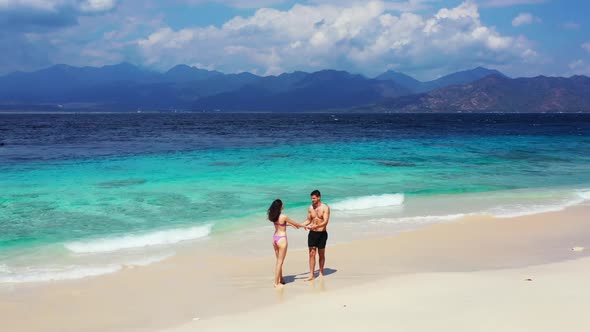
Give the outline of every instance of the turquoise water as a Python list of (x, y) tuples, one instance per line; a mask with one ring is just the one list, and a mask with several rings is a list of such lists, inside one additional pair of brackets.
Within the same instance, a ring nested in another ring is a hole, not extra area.
[(9, 247), (48, 243), (158, 229), (174, 228), (214, 222), (215, 227), (223, 228), (223, 220), (256, 214), (265, 210), (273, 199), (281, 198), (291, 207), (307, 205), (309, 191), (320, 188), (326, 201), (337, 201), (353, 196), (363, 196), (403, 192), (406, 196), (448, 194), (526, 188), (575, 185), (590, 182), (590, 156), (589, 143), (577, 139), (521, 137), (507, 141), (505, 137), (494, 140), (475, 138), (441, 142), (422, 140), (382, 141), (350, 143), (345, 146), (335, 143), (248, 149), (213, 150), (170, 154), (62, 162), (7, 167), (3, 169), (0, 226), (0, 247)]
[(147, 153), (74, 157), (0, 164), (0, 266), (10, 266), (15, 257), (19, 257), (21, 265), (37, 253), (49, 250), (55, 254), (70, 255), (117, 251), (156, 245), (165, 245), (265, 223), (263, 213), (274, 198), (281, 198), (290, 209), (307, 206), (312, 189), (320, 189), (326, 203), (361, 202), (355, 209), (371, 208), (371, 199), (362, 201), (363, 197), (388, 194), (402, 194), (406, 203), (419, 198), (528, 189), (567, 188), (590, 188), (590, 138), (583, 133), (572, 134), (565, 129), (565, 134), (505, 135), (423, 135), (387, 137), (339, 136), (341, 139), (308, 141), (308, 134), (303, 140), (283, 141), (278, 144), (259, 144), (226, 146)]

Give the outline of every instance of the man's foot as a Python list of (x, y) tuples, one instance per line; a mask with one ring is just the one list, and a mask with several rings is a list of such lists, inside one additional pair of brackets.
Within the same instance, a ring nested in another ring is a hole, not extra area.
[(284, 285), (279, 283), (280, 284), (276, 284), (274, 285), (275, 289), (279, 290), (284, 288)]
[(315, 279), (313, 275), (311, 276), (304, 280), (307, 281), (313, 281)]
[(323, 279), (324, 277), (323, 273), (319, 273), (318, 279), (319, 277), (319, 279)]

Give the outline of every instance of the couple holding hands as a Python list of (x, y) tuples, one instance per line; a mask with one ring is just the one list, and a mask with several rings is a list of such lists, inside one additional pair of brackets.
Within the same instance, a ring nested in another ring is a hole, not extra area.
[(273, 246), (277, 260), (276, 265), (274, 283), (275, 288), (282, 288), (285, 283), (283, 277), (282, 268), (287, 251), (288, 244), (286, 230), (289, 225), (298, 229), (302, 227), (309, 231), (308, 235), (309, 261), (310, 274), (306, 281), (310, 281), (314, 279), (314, 275), (316, 259), (316, 255), (319, 255), (319, 276), (323, 278), (325, 259), (325, 250), (328, 234), (326, 230), (330, 215), (330, 211), (329, 207), (321, 202), (321, 194), (317, 189), (310, 193), (312, 204), (308, 210), (307, 219), (302, 223), (297, 223), (286, 215), (282, 213), (284, 206), (280, 199), (275, 200), (268, 209), (268, 219), (274, 224), (275, 230), (273, 238)]

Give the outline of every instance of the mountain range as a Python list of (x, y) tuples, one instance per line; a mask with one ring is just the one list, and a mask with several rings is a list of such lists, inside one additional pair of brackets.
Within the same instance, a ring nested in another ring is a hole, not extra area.
[(424, 82), (416, 80), (412, 77), (402, 73), (390, 70), (376, 77), (379, 80), (389, 80), (394, 81), (408, 88), (415, 93), (422, 93), (453, 85), (459, 85), (469, 83), (490, 75), (496, 75), (505, 76), (497, 70), (492, 70), (482, 67), (478, 67), (473, 69), (453, 73), (431, 81)]
[(511, 79), (502, 75), (493, 74), (467, 84), (450, 86), (422, 94), (416, 94), (399, 98), (384, 99), (372, 106), (372, 110), (403, 112), (527, 112), (590, 112), (590, 78), (585, 76), (573, 76), (569, 78), (539, 76), (531, 78), (521, 78)]
[(411, 112), (590, 112), (590, 78), (585, 76), (557, 77), (509, 78), (498, 71), (481, 67), (449, 74), (431, 81), (422, 82), (400, 72), (388, 71), (373, 78), (335, 70), (323, 70), (310, 73), (298, 71), (274, 76), (260, 76), (249, 73), (229, 74), (183, 65), (178, 65), (163, 73), (150, 70), (126, 63), (100, 67), (76, 67), (65, 65), (57, 65), (34, 72), (16, 72), (0, 77), (0, 110), (77, 111), (252, 111), (279, 112), (336, 111)]

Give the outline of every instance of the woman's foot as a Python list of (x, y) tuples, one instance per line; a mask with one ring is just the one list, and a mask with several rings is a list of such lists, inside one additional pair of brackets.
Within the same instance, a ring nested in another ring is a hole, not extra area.
[(283, 289), (284, 287), (284, 285), (279, 283), (280, 284), (276, 284), (274, 285), (275, 289), (280, 290), (278, 289)]

